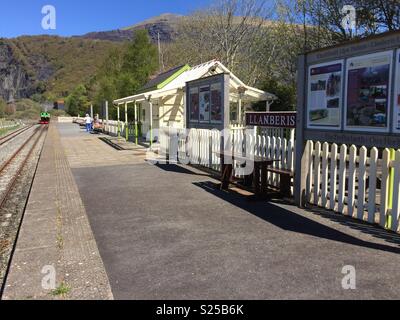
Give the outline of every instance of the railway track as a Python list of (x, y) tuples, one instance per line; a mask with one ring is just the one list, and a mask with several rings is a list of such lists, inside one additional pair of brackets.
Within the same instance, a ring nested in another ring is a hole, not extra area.
[(30, 125), (25, 127), (24, 127), (10, 133), (2, 137), (0, 137), (0, 145), (1, 147), (4, 143), (5, 144), (18, 136), (28, 130), (32, 128), (35, 125)]
[(5, 281), (18, 235), (22, 222), (26, 204), (29, 197), (30, 189), (33, 181), (43, 144), (45, 139), (44, 135), (48, 128), (48, 125), (44, 126), (32, 126), (24, 131), (19, 133), (12, 142), (7, 144), (0, 148), (0, 154), (4, 153), (0, 163), (0, 300), (4, 289)]
[[(3, 162), (0, 166), (0, 211), (3, 206), (12, 190), (18, 177), (22, 171), (25, 165), (36, 146), (45, 131), (47, 130), (48, 126), (42, 126), (35, 129), (33, 134), (29, 136), (21, 146), (11, 154), (11, 156)], [(17, 134), (18, 135), (30, 128), (27, 129)], [(10, 139), (12, 139), (16, 136), (14, 136)]]

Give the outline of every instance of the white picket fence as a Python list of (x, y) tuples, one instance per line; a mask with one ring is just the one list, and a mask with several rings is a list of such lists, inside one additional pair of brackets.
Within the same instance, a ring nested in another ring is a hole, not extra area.
[[(390, 159), (390, 149), (379, 150), (374, 147), (369, 150), (365, 147), (358, 148), (354, 146), (332, 144), (308, 141), (307, 148), (309, 155), (309, 164), (306, 191), (307, 200), (311, 204), (333, 210), (339, 213), (372, 223), (378, 223), (384, 227), (385, 225), (394, 231), (398, 231), (400, 207), (400, 150), (396, 150), (394, 159)], [(390, 175), (392, 171), (393, 183), (390, 183)], [(393, 203), (388, 203), (391, 195)], [(391, 223), (387, 224), (390, 218)]]
[[(160, 141), (160, 154), (167, 155), (172, 143), (177, 143), (178, 155), (180, 162), (186, 163), (197, 164), (216, 171), (220, 171), (221, 167), (220, 158), (217, 153), (221, 147), (221, 132), (217, 130), (199, 129), (189, 129), (187, 133), (182, 129), (163, 127), (159, 131)], [(294, 134), (288, 139), (280, 137), (255, 134), (256, 130), (252, 131), (255, 132), (247, 137), (250, 141), (246, 141), (244, 127), (235, 127), (230, 130), (229, 140), (225, 142), (225, 147), (234, 151), (234, 153), (246, 154), (246, 145), (249, 149), (247, 154), (255, 155), (268, 158), (281, 159), (272, 165), (276, 168), (287, 169), (293, 171), (294, 169), (295, 154), (294, 149), (295, 147)], [(268, 173), (267, 181), (272, 186), (279, 187), (279, 175), (274, 173)], [(235, 163), (236, 168), (241, 164)], [(177, 139), (170, 138), (177, 135)]]

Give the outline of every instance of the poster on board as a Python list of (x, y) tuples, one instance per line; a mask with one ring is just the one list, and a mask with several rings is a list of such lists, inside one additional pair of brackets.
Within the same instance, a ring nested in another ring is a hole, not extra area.
[(343, 65), (343, 60), (327, 63), (311, 66), (310, 66), (309, 70), (307, 114), (309, 128), (316, 128), (339, 129), (341, 121), (342, 91)]
[(389, 99), (390, 95), (390, 85), (391, 67), (393, 55), (393, 51), (388, 51), (351, 58), (347, 60), (347, 75), (346, 98), (345, 111), (346, 115), (345, 128), (350, 130), (371, 131), (388, 131), (389, 109), (390, 103)]
[(396, 77), (395, 84), (396, 82), (395, 91), (394, 112), (393, 131), (397, 133), (400, 133), (400, 50), (399, 48), (396, 52)]
[(222, 123), (222, 107), (223, 109), (222, 102), (222, 83), (213, 83), (215, 84), (211, 84), (211, 122), (214, 123)]
[(210, 87), (208, 86), (203, 86), (205, 87), (200, 87), (199, 102), (199, 118), (200, 122), (204, 122), (208, 123), (210, 120)]
[(198, 122), (199, 120), (199, 97), (198, 88), (191, 88), (190, 91), (190, 121), (194, 122)]

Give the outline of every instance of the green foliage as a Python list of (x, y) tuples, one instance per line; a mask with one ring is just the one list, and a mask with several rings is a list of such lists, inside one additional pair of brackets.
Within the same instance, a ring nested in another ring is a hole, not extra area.
[[(263, 82), (262, 81), (261, 89), (267, 92), (273, 93), (278, 99), (274, 101), (274, 102), (271, 106), (270, 111), (292, 111), (296, 109), (296, 88), (292, 85), (283, 83), (275, 79), (268, 77), (267, 76)], [(255, 111), (265, 111), (265, 102), (258, 103), (254, 103), (253, 107)]]
[(50, 110), (49, 113), (51, 116), (52, 117), (61, 117), (69, 115), (63, 110), (52, 109), (54, 110)]
[(1, 118), (5, 117), (6, 113), (6, 107), (7, 105), (5, 101), (0, 97), (0, 118)]
[(123, 64), (123, 70), (128, 73), (133, 73), (138, 84), (141, 85), (145, 83), (153, 73), (157, 70), (158, 66), (158, 56), (157, 49), (151, 42), (147, 31), (143, 29), (144, 30), (137, 30), (134, 35), (134, 40), (129, 44), (127, 49), (124, 55)]
[[(111, 50), (105, 61), (98, 71), (96, 75), (89, 83), (88, 97), (94, 104), (96, 113), (99, 112), (101, 107), (105, 101), (109, 101), (110, 107), (113, 100), (126, 96), (132, 95), (147, 82), (149, 78), (158, 68), (158, 56), (157, 49), (151, 42), (146, 30), (136, 30), (133, 40), (122, 48)], [(109, 108), (110, 118), (115, 118), (116, 114), (115, 108)]]
[(55, 289), (51, 291), (51, 294), (54, 296), (60, 296), (64, 297), (71, 291), (71, 287), (66, 283), (65, 282), (61, 282), (59, 286)]
[(8, 108), (8, 113), (7, 111), (8, 116), (7, 118), (11, 120), (20, 119), (30, 120), (34, 120), (38, 119), (40, 114), (43, 110), (42, 106), (38, 103), (32, 100), (28, 99), (22, 99), (15, 102), (15, 112), (10, 112), (12, 108), (13, 109), (11, 105), (6, 108), (6, 111)]
[(65, 102), (68, 113), (73, 116), (80, 114), (86, 113), (89, 106), (89, 104), (86, 87), (81, 84), (76, 87), (75, 88), (68, 97), (67, 97)]
[[(110, 41), (60, 37), (56, 36), (25, 36), (12, 39), (8, 39), (2, 40), (10, 46), (14, 57), (23, 67), (33, 82), (36, 92), (43, 95), (46, 100), (53, 101), (59, 98), (67, 96), (79, 83), (86, 83), (89, 79), (95, 75), (98, 69), (104, 61), (108, 54), (109, 50), (121, 48), (124, 44)], [(38, 71), (40, 70), (41, 76), (38, 80)], [(41, 81), (42, 77), (46, 80)]]

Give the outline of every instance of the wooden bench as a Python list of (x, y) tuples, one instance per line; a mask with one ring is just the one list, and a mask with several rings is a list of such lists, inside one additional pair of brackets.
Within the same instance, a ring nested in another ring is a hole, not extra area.
[(294, 172), (291, 170), (280, 168), (267, 167), (267, 171), (269, 172), (277, 174), (280, 176), (280, 193), (284, 196), (290, 197), (291, 195), (291, 180), (294, 176)]
[[(238, 154), (234, 154), (229, 151), (217, 152), (216, 153), (221, 159), (221, 165), (222, 169), (221, 176), (221, 190), (227, 190), (231, 181), (232, 183), (233, 173), (233, 161), (248, 162), (252, 162), (254, 165), (254, 167), (251, 174), (252, 178), (252, 183), (255, 197), (258, 199), (265, 199), (267, 196), (267, 174), (268, 166), (272, 165), (274, 161), (279, 161), (275, 159), (268, 159), (263, 157), (255, 156), (249, 157)], [(224, 158), (230, 159), (229, 163), (225, 163)], [(261, 179), (259, 178), (261, 173)]]

